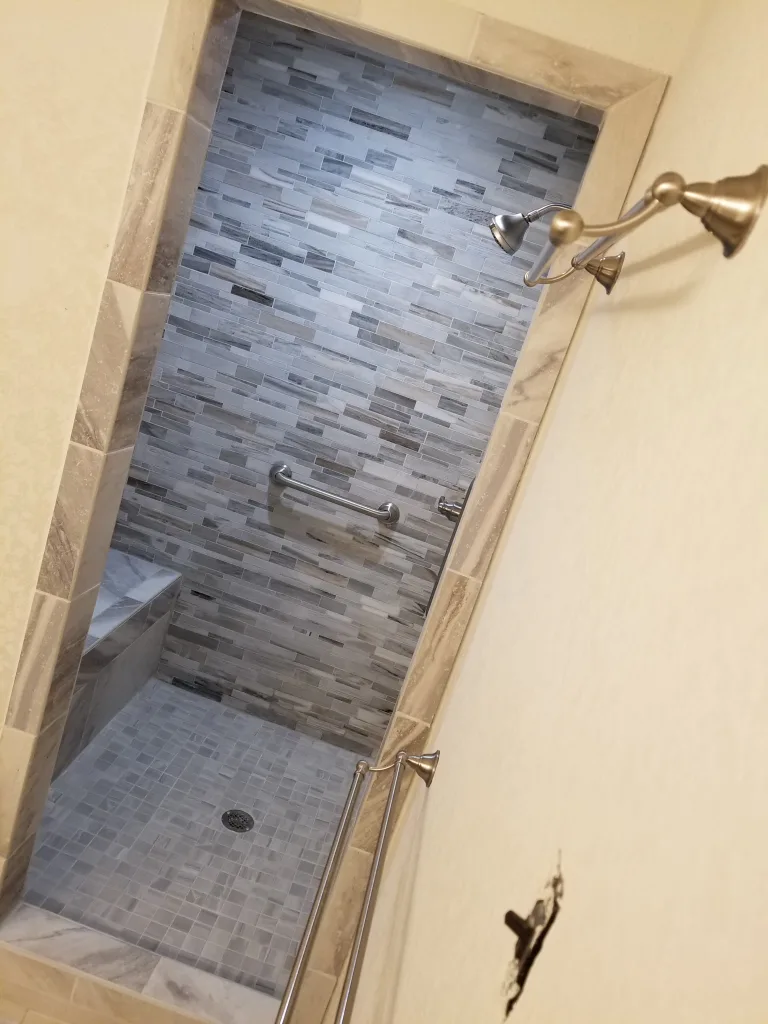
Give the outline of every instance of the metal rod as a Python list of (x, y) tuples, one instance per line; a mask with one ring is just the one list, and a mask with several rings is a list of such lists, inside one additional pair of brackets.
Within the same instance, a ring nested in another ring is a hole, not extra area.
[(351, 1016), (360, 976), (360, 972), (370, 930), (372, 915), (379, 887), (382, 869), (390, 837), (390, 828), (394, 807), (405, 767), (410, 766), (429, 788), (434, 776), (439, 758), (439, 751), (432, 754), (410, 755), (405, 751), (399, 751), (393, 765), (393, 775), (374, 854), (368, 882), (351, 951), (343, 988), (333, 1024), (347, 1024)]
[(659, 212), (664, 208), (659, 204), (654, 205), (655, 201), (643, 197), (627, 211), (623, 218), (618, 221), (614, 231), (604, 234), (572, 258), (572, 266), (576, 269), (582, 269), (590, 260), (599, 256), (635, 227), (637, 218), (641, 217), (645, 220)]
[(371, 912), (376, 898), (380, 882), (381, 869), (389, 839), (389, 831), (393, 808), (398, 793), (407, 755), (401, 750), (395, 761), (392, 779), (373, 858), (371, 870), (350, 955), (347, 971), (334, 1024), (345, 1024), (351, 1014), (358, 986), (361, 966), (372, 918)]
[(289, 1024), (294, 1010), (299, 990), (308, 962), (318, 923), (337, 872), (342, 853), (350, 827), (363, 781), (370, 767), (368, 762), (362, 760), (357, 763), (348, 794), (319, 886), (302, 937), (287, 985), (276, 1018), (275, 1024)]
[(376, 509), (326, 491), (313, 485), (293, 480), (291, 468), (285, 463), (275, 463), (270, 470), (270, 480), (277, 486), (291, 488), (323, 499), (350, 510), (375, 518), (381, 522), (391, 525), (397, 524), (400, 516), (399, 508), (391, 502), (387, 502), (381, 505)]

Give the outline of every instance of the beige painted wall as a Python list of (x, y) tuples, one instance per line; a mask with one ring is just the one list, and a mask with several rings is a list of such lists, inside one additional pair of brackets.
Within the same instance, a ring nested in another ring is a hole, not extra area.
[(4, 713), (38, 574), (135, 147), (167, 0), (133, 0), (129, 3), (85, 0), (64, 4), (51, 0), (7, 0), (0, 15), (0, 128), (5, 141), (0, 172), (5, 247), (0, 286), (2, 369), (0, 376), (0, 562), (3, 566), (3, 585), (0, 597), (0, 719)]
[[(527, 914), (561, 853), (565, 887), (564, 906), (512, 1018), (517, 1024), (763, 1022), (766, 1016), (764, 923), (768, 916), (768, 744), (768, 400), (768, 215), (764, 215), (745, 251), (729, 262), (689, 215), (674, 210), (626, 241), (627, 267), (613, 297), (596, 296), (588, 322), (572, 351), (471, 625), (435, 736), (443, 758), (418, 825), (415, 807), (403, 834), (410, 845), (420, 833), (418, 854), (389, 875), (354, 1024), (502, 1021), (504, 976), (515, 938), (502, 922), (508, 908)], [(670, 166), (695, 179), (750, 171), (768, 156), (764, 119), (768, 90), (763, 73), (768, 10), (759, 0), (721, 0), (710, 9), (666, 98), (638, 178), (642, 184)], [(401, 969), (392, 940), (393, 902), (408, 891), (416, 872)]]

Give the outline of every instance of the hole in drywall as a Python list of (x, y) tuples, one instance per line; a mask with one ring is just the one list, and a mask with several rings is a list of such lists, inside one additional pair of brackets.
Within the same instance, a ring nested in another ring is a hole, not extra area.
[(514, 954), (507, 977), (505, 1015), (508, 1017), (520, 998), (533, 965), (540, 952), (559, 911), (563, 893), (563, 878), (559, 867), (546, 884), (541, 896), (537, 899), (531, 912), (524, 919), (512, 909), (506, 912), (504, 922), (517, 937)]

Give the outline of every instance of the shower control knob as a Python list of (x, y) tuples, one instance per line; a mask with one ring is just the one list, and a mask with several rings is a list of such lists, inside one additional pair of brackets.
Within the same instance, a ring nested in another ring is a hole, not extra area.
[(451, 521), (456, 523), (460, 518), (464, 506), (463, 502), (450, 502), (442, 495), (437, 504), (437, 511)]

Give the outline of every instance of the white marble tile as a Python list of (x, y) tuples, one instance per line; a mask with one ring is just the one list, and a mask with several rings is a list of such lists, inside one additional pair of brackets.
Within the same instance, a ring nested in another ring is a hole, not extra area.
[(218, 1024), (273, 1024), (280, 1004), (276, 998), (172, 960), (162, 958), (145, 987), (143, 993), (175, 1007), (200, 1016)]
[(161, 959), (158, 955), (132, 945), (45, 910), (22, 903), (0, 926), (0, 942), (70, 966), (103, 979), (141, 992)]

